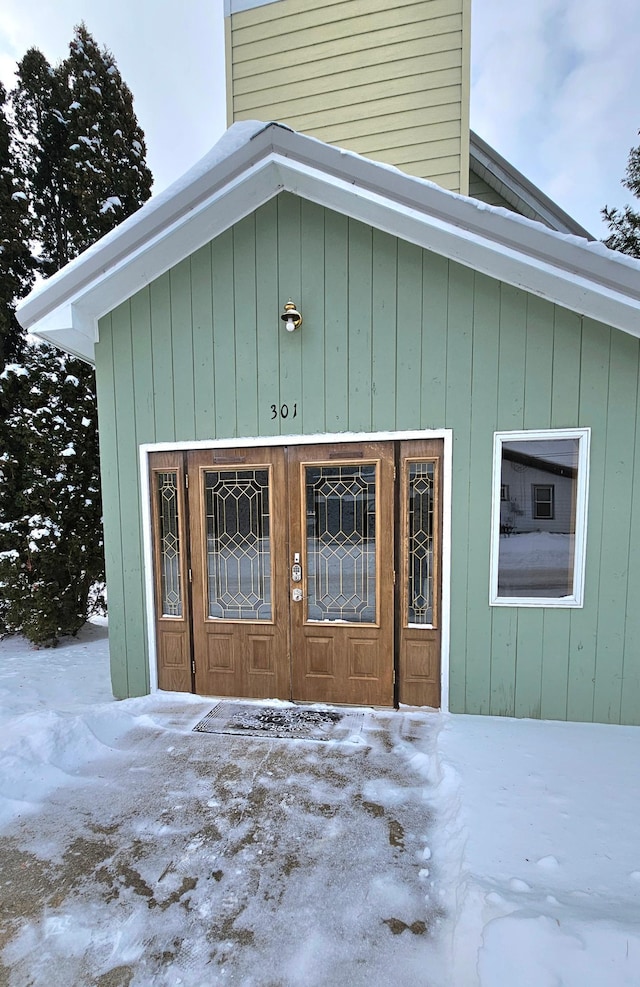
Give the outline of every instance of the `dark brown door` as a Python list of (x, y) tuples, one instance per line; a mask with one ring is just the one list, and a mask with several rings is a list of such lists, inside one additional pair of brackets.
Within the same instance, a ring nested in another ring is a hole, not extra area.
[(442, 440), (230, 449), (154, 454), (150, 458), (159, 679), (160, 687), (211, 695), (389, 706), (397, 699), (405, 704), (439, 706), (441, 625)]

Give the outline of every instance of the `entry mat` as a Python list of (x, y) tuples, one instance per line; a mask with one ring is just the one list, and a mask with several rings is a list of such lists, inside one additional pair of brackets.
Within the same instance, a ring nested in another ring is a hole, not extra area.
[(344, 741), (361, 732), (364, 724), (364, 710), (342, 710), (325, 708), (247, 703), (231, 701), (221, 701), (192, 728), (196, 732), (265, 738), (319, 741)]

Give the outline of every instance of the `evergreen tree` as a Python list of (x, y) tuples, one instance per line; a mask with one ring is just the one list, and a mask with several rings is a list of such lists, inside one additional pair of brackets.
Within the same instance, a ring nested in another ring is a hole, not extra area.
[(4, 424), (12, 439), (3, 453), (1, 466), (11, 495), (11, 520), (3, 525), (4, 552), (0, 556), (0, 624), (9, 632), (20, 631), (38, 646), (55, 644), (60, 634), (76, 634), (92, 610), (100, 607), (104, 599), (93, 588), (103, 581), (103, 546), (100, 528), (101, 503), (99, 479), (95, 397), (90, 376), (83, 381), (69, 372), (69, 358), (47, 346), (32, 345), (27, 348), (21, 365), (9, 364), (0, 377), (0, 394), (12, 408)]
[[(4, 421), (0, 421), (0, 469), (4, 482), (0, 484), (0, 617), (0, 629), (22, 632), (37, 644), (55, 644), (60, 634), (75, 634), (98, 601), (92, 599), (91, 587), (104, 580), (95, 383), (91, 367), (45, 345), (28, 346), (19, 364), (9, 364), (0, 376), (0, 402), (5, 408)], [(15, 121), (15, 145), (32, 216), (40, 271), (48, 277), (137, 209), (150, 195), (152, 176), (145, 162), (145, 140), (135, 117), (131, 93), (122, 80), (111, 53), (97, 45), (83, 24), (75, 29), (68, 59), (53, 69), (38, 49), (30, 49), (18, 67), (18, 83), (12, 95)]]
[(10, 127), (6, 113), (6, 91), (0, 81), (0, 317), (0, 372), (8, 362), (18, 358), (24, 346), (24, 334), (15, 316), (15, 301), (26, 294), (33, 281), (33, 263), (29, 246), (30, 224), (27, 199), (10, 142)]
[(69, 239), (68, 222), (74, 207), (73, 195), (69, 187), (69, 140), (68, 125), (62, 110), (68, 101), (63, 69), (53, 69), (43, 54), (37, 49), (30, 49), (19, 64), (17, 70), (17, 84), (11, 95), (15, 121), (13, 137), (33, 218), (33, 235), (38, 247), (38, 265), (40, 273), (46, 277), (63, 267), (75, 254)]
[(134, 113), (132, 96), (108, 50), (98, 46), (82, 23), (75, 30), (68, 58), (54, 69), (37, 49), (29, 50), (17, 68), (18, 83), (12, 95), (16, 123), (15, 136), (36, 222), (36, 237), (40, 246), (40, 270), (46, 276), (54, 273), (137, 209), (151, 195), (152, 175), (145, 162), (146, 149), (143, 135)]
[(143, 134), (135, 117), (131, 92), (125, 84), (110, 52), (99, 48), (82, 23), (77, 29), (70, 46), (70, 55), (62, 67), (67, 86), (68, 104), (63, 111), (71, 139), (69, 146), (69, 186), (74, 199), (72, 212), (68, 219), (74, 254), (81, 252), (132, 213), (150, 196), (152, 176), (145, 163), (146, 148)]
[[(621, 210), (605, 207), (602, 212), (611, 232), (610, 236), (605, 241), (607, 246), (635, 257), (640, 258), (640, 211), (628, 205)], [(626, 170), (626, 175), (622, 183), (636, 198), (640, 198), (640, 146), (631, 149)]]

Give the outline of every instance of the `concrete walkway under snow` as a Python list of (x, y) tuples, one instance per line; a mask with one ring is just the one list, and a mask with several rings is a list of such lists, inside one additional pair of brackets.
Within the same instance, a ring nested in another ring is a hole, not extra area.
[(143, 701), (130, 729), (112, 738), (105, 756), (72, 771), (60, 764), (67, 777), (34, 812), (20, 814), (4, 829), (0, 865), (0, 984), (21, 987), (95, 985), (100, 987), (241, 985), (245, 987), (441, 985), (443, 931), (448, 923), (429, 843), (433, 825), (429, 783), (424, 768), (432, 727), (429, 713), (365, 712), (363, 731), (340, 743), (262, 739), (193, 733), (192, 728), (213, 703), (160, 695)]

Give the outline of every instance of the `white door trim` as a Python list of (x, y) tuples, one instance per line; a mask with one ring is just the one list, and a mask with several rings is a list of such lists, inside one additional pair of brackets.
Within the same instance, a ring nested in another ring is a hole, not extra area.
[(141, 504), (143, 531), (144, 584), (149, 664), (149, 681), (151, 693), (158, 690), (155, 620), (152, 531), (149, 491), (149, 453), (162, 452), (289, 445), (393, 441), (421, 439), (442, 439), (444, 447), (442, 488), (443, 494), (442, 568), (441, 689), (441, 709), (447, 712), (449, 707), (451, 531), (452, 475), (453, 435), (452, 429), (423, 429), (419, 430), (327, 433), (308, 435), (288, 435), (232, 438), (212, 440), (153, 443), (140, 444), (139, 449)]

